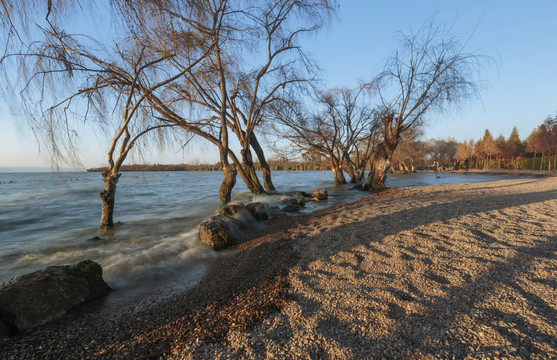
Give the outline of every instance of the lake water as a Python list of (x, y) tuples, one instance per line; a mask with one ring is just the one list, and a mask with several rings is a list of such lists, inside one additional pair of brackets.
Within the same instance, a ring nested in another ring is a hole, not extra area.
[[(197, 240), (198, 225), (208, 216), (215, 214), (218, 209), (218, 188), (222, 179), (221, 172), (167, 172), (123, 173), (118, 185), (114, 220), (125, 223), (109, 233), (98, 230), (101, 203), (98, 193), (104, 187), (100, 173), (0, 173), (0, 284), (12, 277), (51, 265), (73, 263), (88, 258), (102, 264), (104, 277), (111, 286), (117, 288), (133, 287), (150, 279), (155, 283), (172, 277), (176, 282), (195, 281), (206, 270), (206, 264), (217, 259), (221, 255), (210, 250)], [(310, 202), (301, 212), (309, 212), (341, 202), (356, 200), (366, 194), (352, 189), (352, 185), (334, 185), (329, 171), (275, 171), (272, 179), (279, 191), (310, 191), (314, 188), (326, 188), (329, 192), (329, 199), (324, 202)], [(509, 177), (485, 175), (443, 174), (438, 178), (432, 173), (418, 173), (410, 175), (390, 175), (386, 184), (390, 187), (418, 186), (451, 183), (490, 181)], [(233, 200), (247, 202), (253, 200), (239, 177), (233, 193)], [(256, 199), (270, 204), (281, 200), (279, 196)]]

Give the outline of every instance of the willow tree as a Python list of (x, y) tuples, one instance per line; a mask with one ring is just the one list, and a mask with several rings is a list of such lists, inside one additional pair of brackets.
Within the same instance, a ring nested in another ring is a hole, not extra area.
[[(207, 52), (199, 51), (194, 41), (182, 42), (180, 56), (187, 56), (190, 60), (188, 66), (180, 72), (171, 73), (165, 72), (164, 64), (177, 56), (175, 52), (157, 52), (133, 36), (121, 37), (110, 46), (94, 39), (95, 34), (70, 34), (68, 25), (60, 16), (62, 3), (48, 1), (48, 8), (30, 13), (26, 7), (7, 7), (7, 0), (3, 0), (12, 33), (6, 40), (13, 41), (15, 35), (20, 44), (11, 48), (7, 41), (7, 51), (1, 62), (5, 70), (19, 69), (19, 81), (13, 84), (13, 88), (20, 87), (21, 101), (40, 142), (47, 145), (51, 160), (57, 165), (66, 161), (77, 160), (76, 151), (78, 146), (79, 128), (85, 124), (96, 128), (111, 138), (107, 152), (107, 168), (102, 174), (106, 189), (100, 191), (102, 206), (100, 227), (107, 230), (114, 226), (113, 216), (117, 184), (121, 175), (120, 168), (134, 147), (139, 143), (145, 145), (148, 135), (154, 134), (154, 139), (160, 143), (172, 138), (165, 130), (175, 125), (153, 115), (148, 103), (146, 94), (155, 92), (179, 78), (205, 56)], [(47, 16), (43, 24), (37, 28), (17, 27), (14, 20), (33, 16), (38, 22), (45, 12)], [(125, 35), (128, 29), (121, 26), (118, 33)], [(76, 9), (71, 9), (74, 16), (80, 12)]]
[[(218, 147), (224, 176), (220, 191), (220, 201), (224, 203), (229, 201), (237, 172), (254, 195), (274, 189), (263, 149), (254, 131), (264, 120), (270, 106), (282, 98), (282, 93), (301, 83), (308, 81), (314, 68), (297, 43), (301, 35), (318, 30), (323, 24), (329, 11), (333, 11), (330, 0), (285, 0), (277, 1), (255, 0), (235, 1), (219, 0), (197, 2), (198, 21), (191, 25), (211, 43), (214, 49), (197, 67), (190, 70), (180, 80), (168, 85), (165, 92), (152, 93), (147, 96), (152, 107), (165, 119), (205, 139)], [(148, 38), (153, 47), (163, 49), (174, 43), (173, 38), (179, 38), (174, 29), (179, 24), (190, 21), (188, 17), (181, 14), (181, 1), (163, 0), (157, 2), (133, 1), (133, 6), (141, 5), (163, 20), (156, 21), (161, 24), (168, 23), (173, 25), (158, 31), (154, 34), (142, 24), (137, 25), (141, 37)], [(229, 130), (238, 140), (241, 148), (239, 155), (229, 148)], [(262, 185), (255, 170), (252, 149), (256, 154), (263, 171), (264, 185)], [(184, 67), (178, 59), (172, 59), (169, 64), (179, 70)], [(158, 34), (166, 34), (165, 39)]]
[(367, 189), (376, 190), (385, 188), (385, 183), (393, 154), (403, 133), (417, 126), (422, 125), (428, 115), (435, 112), (445, 112), (452, 107), (477, 96), (481, 82), (479, 78), (486, 57), (476, 53), (467, 51), (468, 37), (459, 37), (453, 35), (442, 27), (431, 24), (421, 28), (417, 33), (399, 34), (399, 47), (393, 55), (386, 59), (383, 71), (369, 84), (377, 96), (379, 103), (376, 113), (382, 128), (382, 140), (376, 147), (371, 159), (371, 169), (366, 186)]
[[(244, 67), (236, 67), (235, 71), (228, 71), (232, 86), (229, 98), (230, 114), (230, 125), (241, 145), (241, 157), (244, 171), (250, 183), (247, 187), (256, 193), (262, 191), (252, 160), (251, 149), (256, 153), (261, 165), (265, 190), (270, 191), (274, 190), (270, 174), (270, 170), (254, 131), (264, 121), (271, 106), (282, 101), (285, 93), (292, 89), (296, 92), (297, 86), (311, 80), (315, 75), (315, 67), (303, 50), (299, 43), (300, 38), (304, 35), (318, 31), (326, 22), (327, 18), (334, 9), (334, 0), (281, 0), (277, 1), (255, 1), (243, 23), (250, 23), (252, 39), (244, 56), (251, 57), (256, 56), (262, 59), (258, 63)], [(251, 49), (259, 49), (258, 54)]]

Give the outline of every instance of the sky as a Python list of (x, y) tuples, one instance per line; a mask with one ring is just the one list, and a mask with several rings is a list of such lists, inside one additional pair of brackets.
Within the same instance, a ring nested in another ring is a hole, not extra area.
[[(488, 86), (482, 90), (480, 100), (466, 104), (460, 109), (447, 114), (431, 114), (427, 119), (424, 138), (446, 139), (452, 137), (459, 141), (481, 138), (486, 128), (496, 137), (502, 133), (507, 139), (513, 127), (517, 127), (521, 139), (525, 139), (549, 115), (557, 115), (557, 20), (557, 0), (510, 1), (506, 0), (470, 0), (465, 2), (450, 0), (402, 0), (382, 1), (360, 0), (340, 0), (340, 10), (324, 30), (304, 40), (303, 47), (318, 63), (322, 70), (322, 79), (327, 87), (354, 87), (359, 79), (366, 80), (381, 71), (380, 63), (396, 49), (395, 35), (398, 30), (407, 33), (420, 27), (431, 20), (453, 24), (455, 34), (472, 34), (469, 49), (492, 57), (494, 61), (484, 70)], [(22, 115), (10, 112), (4, 101), (0, 100), (0, 167), (33, 167), (50, 165), (46, 156), (41, 156), (33, 135)], [(143, 160), (148, 163), (217, 162), (217, 152), (209, 145), (199, 141), (184, 150), (164, 151), (154, 150)], [(76, 129), (82, 132), (80, 159), (84, 167), (104, 166), (109, 141), (101, 134), (93, 133), (88, 129)], [(140, 160), (131, 158), (130, 163)]]

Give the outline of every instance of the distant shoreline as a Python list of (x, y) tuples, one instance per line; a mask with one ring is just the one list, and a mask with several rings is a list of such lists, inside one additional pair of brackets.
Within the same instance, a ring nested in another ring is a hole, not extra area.
[[(188, 164), (155, 164), (149, 165), (143, 164), (123, 165), (120, 170), (122, 172), (143, 171), (141, 172), (158, 171), (221, 171), (221, 166), (218, 162), (217, 164), (200, 164), (196, 165)], [(294, 171), (298, 170), (302, 171), (315, 170), (329, 170), (329, 166), (324, 162), (309, 162), (305, 163), (290, 161), (270, 161), (269, 164), (271, 171), (283, 170)], [(95, 168), (88, 168), (86, 172), (102, 172), (108, 168), (106, 167), (99, 167)], [(256, 170), (261, 170), (261, 166), (257, 163), (255, 165)]]
[(57, 169), (50, 167), (0, 167), (0, 173), (35, 173), (58, 172), (86, 172), (89, 170), (84, 168), (63, 168)]

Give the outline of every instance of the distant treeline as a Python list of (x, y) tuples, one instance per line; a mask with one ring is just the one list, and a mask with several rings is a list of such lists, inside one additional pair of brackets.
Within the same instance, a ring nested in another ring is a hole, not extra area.
[[(120, 170), (124, 172), (135, 172), (158, 171), (221, 171), (222, 169), (220, 163), (215, 164), (199, 164), (195, 165), (189, 164), (153, 164), (149, 165), (145, 164), (141, 164), (123, 165)], [(272, 160), (268, 162), (272, 171), (279, 171), (284, 170), (288, 171), (303, 170), (329, 170), (329, 165), (324, 161), (314, 161), (304, 162), (281, 160)], [(87, 169), (88, 172), (102, 172), (108, 169), (106, 167), (105, 167)], [(256, 170), (261, 170), (261, 167), (259, 163), (255, 163)]]

